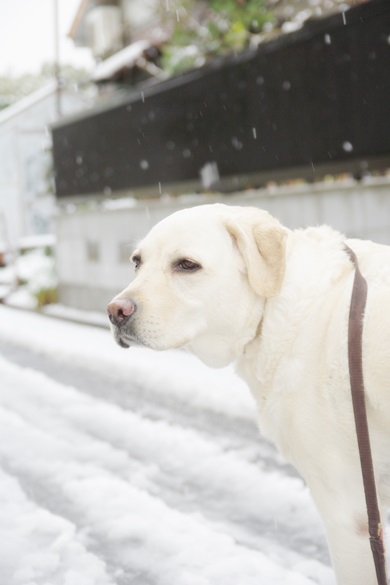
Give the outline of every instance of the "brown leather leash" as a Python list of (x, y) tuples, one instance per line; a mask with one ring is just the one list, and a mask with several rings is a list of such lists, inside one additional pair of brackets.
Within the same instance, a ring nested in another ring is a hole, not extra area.
[(383, 532), (378, 503), (375, 480), (366, 410), (362, 360), (362, 340), (364, 313), (367, 299), (367, 283), (360, 271), (356, 255), (349, 247), (345, 246), (346, 251), (354, 265), (355, 273), (351, 299), (348, 330), (348, 356), (350, 381), (355, 423), (365, 495), (367, 510), (369, 534), (369, 538), (377, 576), (378, 585), (388, 585), (387, 572)]

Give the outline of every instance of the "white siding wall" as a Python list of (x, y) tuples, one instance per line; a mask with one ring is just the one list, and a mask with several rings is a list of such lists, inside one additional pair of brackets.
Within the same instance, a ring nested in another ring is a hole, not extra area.
[[(126, 286), (132, 277), (132, 267), (126, 259), (136, 244), (154, 224), (176, 210), (194, 205), (221, 201), (234, 205), (253, 205), (267, 210), (290, 228), (295, 228), (326, 223), (352, 237), (360, 237), (390, 244), (390, 183), (382, 178), (363, 184), (341, 184), (280, 188), (274, 191), (258, 190), (224, 196), (205, 196), (191, 200), (187, 198), (168, 202), (140, 202), (137, 207), (113, 210), (98, 210), (59, 215), (57, 219), (57, 263), (60, 282), (60, 298), (63, 303), (79, 308), (104, 311), (107, 301)], [(95, 259), (88, 257), (88, 253), (95, 243), (98, 247), (99, 257)]]
[[(50, 84), (47, 88), (43, 88), (0, 112), (0, 240), (8, 239), (11, 246), (16, 246), (19, 239), (23, 236), (53, 231), (52, 218), (54, 210), (54, 195), (48, 192), (47, 172), (51, 164), (50, 144), (51, 140), (49, 127), (57, 118), (54, 84)], [(86, 100), (80, 95), (63, 92), (62, 97), (63, 114), (69, 114), (81, 109)]]

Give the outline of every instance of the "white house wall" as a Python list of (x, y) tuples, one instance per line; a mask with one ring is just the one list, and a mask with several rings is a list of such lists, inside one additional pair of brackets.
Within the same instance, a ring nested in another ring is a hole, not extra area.
[[(125, 21), (132, 29), (145, 28), (152, 22), (156, 20), (159, 4), (158, 0), (143, 0), (143, 2), (139, 2), (139, 0), (122, 0), (122, 4), (125, 20)], [(162, 8), (166, 10), (165, 5)], [(161, 3), (160, 4), (161, 9)]]
[[(38, 99), (34, 103), (34, 94), (7, 108), (0, 113), (0, 213), (6, 234), (0, 233), (0, 240), (7, 240), (12, 247), (16, 246), (20, 238), (27, 235), (46, 233), (53, 230), (52, 219), (54, 208), (54, 194), (50, 193), (47, 178), (51, 164), (51, 155), (50, 151), (51, 141), (49, 125), (57, 119), (55, 89), (40, 99), (40, 95), (44, 90), (36, 92)], [(61, 101), (64, 115), (82, 108), (85, 101), (80, 95), (63, 92)]]
[[(136, 207), (112, 210), (104, 209), (67, 214), (62, 213), (57, 216), (57, 266), (60, 284), (60, 301), (69, 306), (103, 312), (108, 301), (129, 283), (134, 273), (128, 258), (137, 243), (154, 224), (176, 210), (193, 205), (221, 201), (228, 204), (257, 206), (267, 210), (290, 228), (304, 227), (309, 225), (328, 224), (349, 236), (370, 239), (390, 245), (390, 184), (388, 180), (378, 179), (365, 183), (351, 183), (283, 188), (274, 191), (259, 190), (223, 196), (206, 196), (193, 199), (184, 198), (167, 202), (140, 202)], [(96, 251), (99, 257), (91, 258)]]
[(0, 135), (0, 157), (1, 161), (0, 168), (0, 203), (1, 227), (0, 240), (6, 243), (23, 233), (24, 222), (21, 211), (20, 190), (20, 176), (18, 172), (19, 161), (20, 159), (17, 136), (11, 130), (7, 128)]

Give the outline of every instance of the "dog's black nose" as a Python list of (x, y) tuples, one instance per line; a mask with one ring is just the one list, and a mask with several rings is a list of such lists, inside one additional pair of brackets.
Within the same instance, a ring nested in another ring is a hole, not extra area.
[(123, 298), (121, 299), (115, 299), (109, 304), (107, 308), (108, 316), (112, 324), (118, 327), (121, 326), (127, 322), (136, 310), (136, 304), (132, 299), (128, 298)]

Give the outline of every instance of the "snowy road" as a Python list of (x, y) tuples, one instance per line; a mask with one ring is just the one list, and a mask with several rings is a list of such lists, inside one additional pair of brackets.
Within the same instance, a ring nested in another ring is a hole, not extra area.
[(255, 425), (255, 407), (245, 385), (229, 369), (218, 371), (209, 370), (192, 357), (181, 352), (153, 353), (146, 350), (120, 350), (105, 330), (60, 321), (0, 306), (0, 583), (6, 585), (285, 585), (334, 584), (321, 524), (304, 484), (269, 444), (262, 439)]

